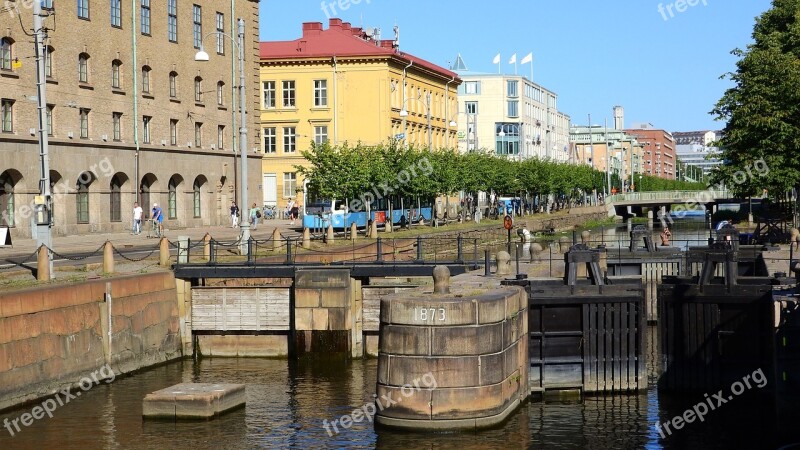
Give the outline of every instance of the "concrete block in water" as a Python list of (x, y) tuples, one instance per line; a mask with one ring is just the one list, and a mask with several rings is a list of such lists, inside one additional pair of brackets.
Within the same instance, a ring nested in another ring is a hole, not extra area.
[(143, 401), (143, 417), (148, 418), (177, 419), (206, 419), (211, 418), (246, 404), (245, 385), (241, 384), (182, 383), (148, 394)]

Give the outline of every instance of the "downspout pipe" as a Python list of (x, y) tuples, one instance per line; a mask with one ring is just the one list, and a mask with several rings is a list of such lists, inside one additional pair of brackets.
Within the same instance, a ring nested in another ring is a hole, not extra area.
[[(336, 56), (334, 54), (332, 63), (333, 65), (333, 119), (334, 137), (333, 142), (334, 146), (338, 145), (338, 81), (338, 64)], [(305, 204), (303, 207), (305, 208)]]
[(449, 115), (449, 84), (454, 83), (457, 76), (453, 76), (452, 80), (448, 81), (445, 85), (445, 118), (446, 140), (448, 149), (450, 146), (450, 123), (451, 119)]
[[(401, 106), (401, 111), (406, 108), (407, 95), (406, 97), (406, 82), (407, 70), (413, 66), (413, 59), (403, 70), (403, 102)], [(402, 117), (403, 138), (406, 143), (408, 142), (406, 134), (407, 132), (407, 115)]]
[[(139, 114), (138, 109), (139, 103), (138, 66), (138, 52), (137, 37), (136, 14), (136, 0), (131, 0), (131, 27), (132, 51), (133, 109), (133, 136), (135, 149), (134, 162), (134, 171), (135, 177), (134, 184), (135, 196), (135, 201), (141, 205), (140, 178), (140, 146), (138, 129), (139, 119)], [(142, 206), (146, 210), (148, 206)]]

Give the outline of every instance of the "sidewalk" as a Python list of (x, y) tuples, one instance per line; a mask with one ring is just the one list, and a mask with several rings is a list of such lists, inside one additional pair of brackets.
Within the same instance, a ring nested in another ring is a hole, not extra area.
[[(54, 236), (52, 248), (57, 253), (65, 254), (95, 251), (107, 241), (111, 241), (117, 248), (155, 248), (158, 244), (160, 239), (147, 237), (147, 230), (143, 230), (141, 235), (133, 235), (128, 232), (106, 233), (98, 233), (82, 235)], [(166, 229), (163, 235), (173, 242), (177, 242), (179, 236), (188, 236), (192, 242), (201, 240), (208, 232), (214, 239), (225, 242), (233, 242), (239, 237), (240, 228), (216, 226), (212, 227), (177, 229)], [(255, 239), (263, 240), (271, 238), (273, 232), (277, 227), (283, 237), (291, 236), (295, 237), (301, 235), (289, 225), (289, 221), (276, 219), (260, 223), (255, 231), (251, 227), (251, 236)], [(12, 247), (0, 247), (0, 259), (30, 256), (38, 248), (36, 240), (31, 239), (12, 240)]]

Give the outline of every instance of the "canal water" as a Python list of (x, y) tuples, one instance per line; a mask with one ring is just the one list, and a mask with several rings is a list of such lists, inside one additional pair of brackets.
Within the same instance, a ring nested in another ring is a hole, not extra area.
[[(377, 364), (375, 359), (346, 362), (334, 361), (293, 361), (261, 359), (207, 359), (196, 363), (190, 360), (175, 362), (116, 379), (113, 383), (96, 385), (54, 411), (52, 419), (45, 416), (11, 436), (7, 429), (0, 430), (0, 449), (191, 449), (324, 448), (447, 449), (504, 449), (508, 448), (593, 449), (777, 448), (800, 440), (800, 423), (779, 423), (771, 403), (749, 398), (743, 394), (707, 415), (702, 423), (696, 421), (661, 438), (655, 424), (670, 420), (705, 398), (701, 394), (684, 398), (664, 398), (653, 388), (639, 395), (532, 400), (524, 405), (500, 428), (478, 432), (414, 433), (377, 429), (367, 421), (355, 423), (348, 429), (338, 427), (340, 433), (326, 432), (324, 421), (331, 422), (371, 402), (375, 387)], [(247, 385), (247, 406), (214, 420), (194, 422), (143, 421), (142, 400), (146, 394), (181, 382), (242, 383)], [(30, 405), (0, 415), (0, 420), (17, 418), (36, 405)]]

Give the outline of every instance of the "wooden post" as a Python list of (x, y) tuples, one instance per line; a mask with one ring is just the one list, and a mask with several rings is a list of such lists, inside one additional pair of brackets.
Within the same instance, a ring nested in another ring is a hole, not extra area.
[(114, 273), (113, 245), (110, 241), (106, 241), (104, 245), (103, 256), (103, 272), (106, 274), (110, 274)]
[(393, 231), (393, 226), (392, 221), (391, 219), (387, 217), (385, 224), (385, 230), (384, 228), (385, 233), (392, 233)]
[(305, 227), (303, 232), (303, 236), (302, 247), (305, 249), (310, 249), (311, 247), (311, 243), (310, 232), (309, 228)]
[(329, 224), (327, 229), (326, 236), (326, 243), (331, 245), (334, 241), (334, 231), (332, 225), (333, 224)]
[(159, 254), (159, 264), (163, 267), (169, 267), (170, 261), (169, 242), (166, 237), (162, 237), (160, 241)]
[(211, 260), (211, 237), (209, 233), (206, 233), (204, 237), (203, 236), (204, 248), (204, 258), (207, 262)]
[(350, 228), (350, 237), (351, 241), (355, 242), (357, 238), (357, 228), (355, 222), (352, 222)]
[(377, 222), (373, 221), (369, 230), (369, 238), (376, 239), (378, 236), (377, 226)]
[(273, 251), (281, 251), (282, 247), (281, 236), (279, 231), (277, 227), (273, 232), (272, 237), (273, 247)]
[(49, 253), (47, 248), (45, 245), (41, 245), (38, 250), (37, 265), (37, 281), (50, 281), (50, 268)]

